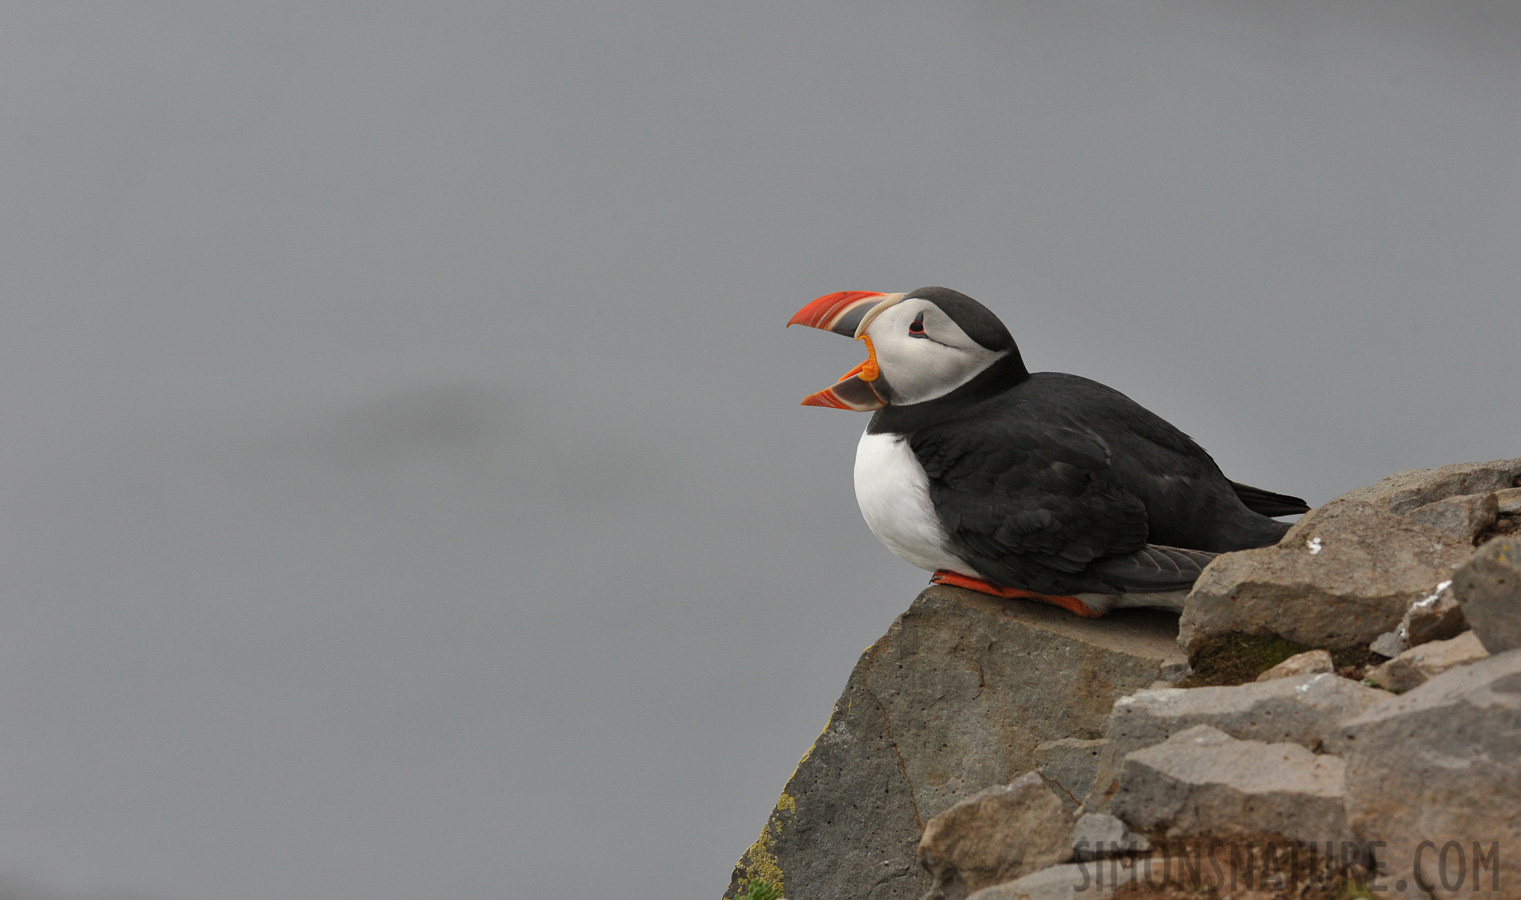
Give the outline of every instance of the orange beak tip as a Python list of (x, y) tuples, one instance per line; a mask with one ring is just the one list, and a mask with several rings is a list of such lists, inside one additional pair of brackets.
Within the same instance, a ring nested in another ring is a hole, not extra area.
[(886, 403), (869, 383), (861, 380), (857, 377), (843, 380), (830, 387), (803, 398), (802, 405), (853, 411), (869, 411), (882, 408)]

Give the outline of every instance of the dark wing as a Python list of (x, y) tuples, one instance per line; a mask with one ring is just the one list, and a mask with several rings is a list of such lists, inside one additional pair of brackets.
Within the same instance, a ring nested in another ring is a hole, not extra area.
[(1310, 508), (1302, 499), (1257, 488), (1231, 481), (1231, 486), (1244, 505), (1254, 512), (1267, 516), (1299, 515), (1308, 512)]
[(1134, 553), (1104, 558), (1095, 563), (1092, 572), (1106, 582), (1119, 588), (1121, 592), (1132, 591), (1144, 592), (1185, 590), (1192, 586), (1204, 569), (1217, 555), (1211, 552), (1149, 544)]
[(930, 499), (958, 554), (990, 582), (1045, 593), (1156, 591), (1187, 588), (1212, 555), (1147, 545), (1148, 517), (1144, 503), (1118, 483), (1110, 470), (1110, 448), (1098, 435), (1081, 427), (1005, 419), (957, 422), (922, 429), (909, 436), (909, 444), (928, 476)]

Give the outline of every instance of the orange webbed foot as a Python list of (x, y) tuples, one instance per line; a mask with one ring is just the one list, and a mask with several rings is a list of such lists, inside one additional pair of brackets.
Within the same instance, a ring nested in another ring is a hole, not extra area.
[(1074, 596), (1047, 595), (1021, 589), (997, 585), (976, 578), (945, 570), (940, 570), (935, 572), (931, 579), (932, 583), (954, 586), (1007, 599), (1027, 599), (1059, 607), (1083, 618), (1098, 618), (1104, 615), (1102, 611), (1096, 610)]

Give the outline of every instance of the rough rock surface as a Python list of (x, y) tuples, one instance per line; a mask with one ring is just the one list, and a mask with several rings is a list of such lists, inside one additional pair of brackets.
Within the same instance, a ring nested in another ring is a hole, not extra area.
[(1397, 632), (1409, 648), (1435, 640), (1451, 639), (1469, 628), (1449, 581), (1439, 585), (1433, 592), (1412, 604), (1398, 627)]
[(1090, 896), (1134, 897), (1138, 900), (1230, 900), (1320, 900), (1368, 896), (1356, 887), (1367, 880), (1362, 864), (1365, 848), (1355, 845), (1310, 848), (1276, 835), (1233, 834), (1172, 839), (1148, 854), (1113, 857), (1055, 867), (972, 895), (972, 900), (991, 900), (1049, 898), (1053, 900), (1078, 900)]
[(1477, 661), (1489, 655), (1473, 631), (1468, 631), (1452, 639), (1429, 642), (1410, 649), (1380, 665), (1368, 674), (1367, 679), (1380, 687), (1396, 692), (1405, 692), (1456, 666)]
[(1315, 754), (1299, 744), (1240, 741), (1208, 725), (1198, 725), (1174, 735), (1164, 743), (1127, 754), (1112, 806), (1113, 813), (1137, 830), (1162, 833), (1171, 838), (1200, 835), (1258, 834), (1278, 835), (1303, 842), (1351, 841), (1344, 807), (1344, 764), (1338, 757)]
[(1099, 739), (1064, 738), (1043, 743), (1036, 748), (1037, 771), (1069, 808), (1076, 808), (1087, 794), (1093, 782), (1104, 741)]
[[(1482, 896), (1521, 897), (1521, 718), (1521, 650), (1514, 650), (1444, 672), (1409, 693), (1389, 699), (1344, 726), (1349, 822), (1361, 840), (1387, 842), (1378, 857), (1391, 874), (1384, 880), (1400, 892), (1413, 893), (1416, 884), (1428, 885), (1431, 894), (1442, 899), (1482, 886)], [(1454, 840), (1464, 850), (1467, 872), (1459, 885), (1456, 854), (1449, 852), (1445, 886), (1439, 852)], [(1484, 868), (1476, 856), (1489, 858)]]
[(1207, 567), (1184, 602), (1179, 641), (1193, 655), (1204, 649), (1211, 638), (1234, 634), (1273, 634), (1299, 644), (1333, 650), (1362, 648), (1382, 633), (1394, 629), (1412, 603), (1426, 595), (1469, 557), (1471, 544), (1416, 523), (1375, 503), (1338, 499), (1309, 513), (1275, 546), (1222, 555)]
[(1393, 631), (1411, 604), (1426, 595), (1469, 557), (1476, 529), (1493, 522), (1494, 492), (1514, 487), (1521, 472), (1521, 458), (1397, 473), (1371, 486), (1346, 493), (1304, 516), (1277, 546), (1223, 555), (1207, 568), (1185, 601), (1179, 641), (1194, 655), (1214, 638), (1230, 634), (1273, 634), (1304, 645), (1334, 650), (1361, 648), (1384, 632)]
[(857, 663), (827, 727), (799, 765), (757, 840), (737, 864), (725, 897), (741, 896), (750, 877), (765, 878), (796, 898), (916, 898), (930, 886), (914, 851), (926, 820), (987, 786), (1007, 783), (1037, 766), (1036, 746), (1065, 737), (1096, 738), (1115, 700), (1185, 666), (1174, 640), (1175, 617), (1149, 610), (1124, 611), (1098, 620), (1082, 620), (1056, 608), (938, 586), (924, 591)]
[(1088, 813), (1081, 816), (1073, 828), (1071, 841), (1073, 858), (1082, 861), (1151, 850), (1151, 843), (1144, 837), (1136, 834), (1118, 817), (1107, 814)]
[(1472, 544), (1479, 535), (1494, 525), (1498, 516), (1498, 501), (1494, 491), (1451, 497), (1415, 508), (1407, 514), (1412, 521)]
[(1403, 637), (1396, 631), (1383, 633), (1370, 643), (1369, 648), (1373, 653), (1386, 658), (1393, 658), (1406, 651), (1409, 647)]
[(1428, 595), (1412, 603), (1396, 629), (1381, 635), (1369, 645), (1374, 653), (1391, 658), (1397, 656), (1412, 647), (1435, 640), (1450, 639), (1467, 630), (1467, 624), (1449, 579), (1436, 585)]
[(1234, 738), (1269, 743), (1291, 742), (1314, 750), (1339, 733), (1341, 723), (1388, 699), (1389, 694), (1328, 673), (1271, 680), (1237, 686), (1142, 691), (1117, 701), (1104, 730), (1106, 739), (1093, 789), (1084, 805), (1085, 811), (1106, 811), (1127, 753), (1163, 743), (1171, 736), (1199, 724), (1209, 725)]
[(1331, 654), (1327, 651), (1317, 649), (1298, 654), (1276, 665), (1259, 675), (1256, 680), (1260, 682), (1297, 676), (1333, 673), (1335, 668)]
[(1521, 647), (1521, 542), (1512, 537), (1500, 537), (1485, 543), (1453, 577), (1452, 589), (1466, 619), (1486, 649), (1493, 654)]
[(1102, 880), (1107, 873), (1107, 867), (1079, 864), (1067, 864), (1042, 870), (1013, 881), (987, 888), (972, 894), (969, 900), (1106, 900), (1114, 894), (1116, 886), (1114, 882), (1125, 883), (1127, 879)]
[(1337, 498), (1378, 504), (1399, 515), (1408, 514), (1426, 505), (1455, 497), (1501, 491), (1514, 487), (1521, 476), (1521, 458), (1482, 462), (1458, 463), (1435, 469), (1412, 469), (1393, 474), (1370, 486), (1352, 491)]
[(928, 821), (918, 848), (919, 861), (934, 881), (923, 900), (963, 900), (970, 892), (1015, 879), (1070, 859), (1073, 845), (1069, 839), (1074, 823), (1073, 816), (1036, 772), (1028, 773), (1008, 785), (992, 787), (956, 804)]

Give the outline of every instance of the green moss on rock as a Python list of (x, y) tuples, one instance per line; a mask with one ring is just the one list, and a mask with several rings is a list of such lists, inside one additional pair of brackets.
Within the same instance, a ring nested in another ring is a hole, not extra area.
[(1314, 648), (1271, 634), (1229, 634), (1210, 638), (1201, 645), (1191, 660), (1194, 673), (1178, 687), (1220, 686), (1237, 685), (1253, 681), (1262, 673), (1288, 658)]

